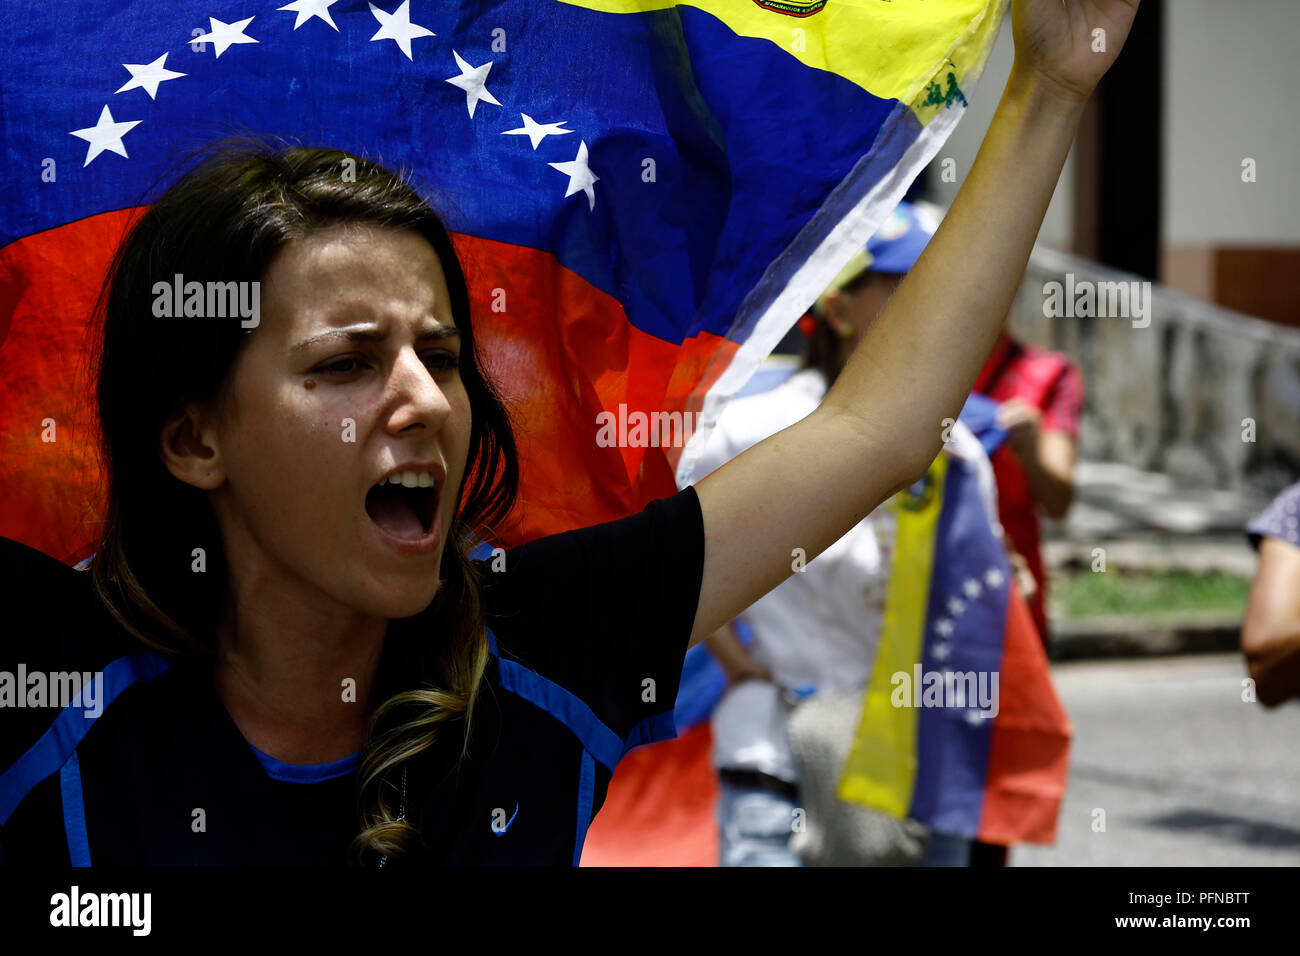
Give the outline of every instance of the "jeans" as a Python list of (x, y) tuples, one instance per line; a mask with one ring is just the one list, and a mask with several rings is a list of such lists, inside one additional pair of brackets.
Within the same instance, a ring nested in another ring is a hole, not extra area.
[[(796, 804), (793, 800), (765, 790), (740, 787), (721, 781), (718, 814), (720, 829), (720, 865), (726, 867), (801, 866), (802, 862), (790, 847)], [(924, 858), (914, 865), (923, 867), (967, 867), (971, 865), (971, 839), (930, 831), (929, 848)]]
[(720, 865), (726, 867), (779, 866), (802, 866), (800, 859), (789, 847), (794, 833), (796, 802), (783, 796), (764, 790), (737, 787), (720, 780), (720, 797), (718, 805), (721, 844), (720, 851)]
[(929, 838), (929, 849), (925, 857), (915, 865), (923, 867), (970, 867), (972, 839), (930, 831)]

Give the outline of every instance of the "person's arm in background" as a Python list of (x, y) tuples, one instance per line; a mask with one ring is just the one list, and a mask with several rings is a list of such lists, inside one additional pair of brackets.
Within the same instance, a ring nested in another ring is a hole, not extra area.
[(1293, 697), (1300, 696), (1300, 549), (1286, 541), (1273, 537), (1262, 537), (1259, 547), (1259, 564), (1251, 591), (1242, 630), (1241, 647), (1256, 687), (1257, 698), (1265, 707), (1274, 707)]
[(736, 633), (732, 624), (728, 623), (715, 631), (704, 640), (706, 645), (723, 670), (729, 686), (748, 679), (772, 681), (772, 673), (769, 669), (757, 661), (741, 641)]
[[(942, 422), (955, 419), (1002, 328), (1090, 93), (1118, 54), (1137, 8), (1137, 0), (1015, 0), (1012, 12), (1016, 51), (1011, 75), (970, 174), (934, 237), (860, 344), (821, 405), (805, 419), (759, 443), (699, 482), (696, 488), (704, 520), (705, 562), (691, 645), (702, 640), (792, 574), (791, 554), (797, 549), (810, 561), (891, 495), (923, 475), (942, 445)], [(1094, 49), (1093, 30), (1106, 33), (1105, 53)]]
[(999, 407), (998, 424), (1007, 431), (1008, 445), (1022, 466), (1036, 500), (1048, 516), (1054, 519), (1063, 518), (1072, 504), (1074, 491), (1074, 470), (1077, 458), (1077, 443), (1068, 432), (1043, 426), (1041, 412), (1017, 398), (1012, 398)]

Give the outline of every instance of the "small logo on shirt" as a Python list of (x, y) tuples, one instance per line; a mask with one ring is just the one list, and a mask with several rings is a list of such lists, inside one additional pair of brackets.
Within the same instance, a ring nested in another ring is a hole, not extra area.
[(502, 808), (495, 808), (492, 812), (491, 827), (494, 835), (501, 836), (505, 834), (513, 824), (518, 813), (519, 807), (517, 802), (514, 812), (507, 821), (506, 816), (506, 811)]

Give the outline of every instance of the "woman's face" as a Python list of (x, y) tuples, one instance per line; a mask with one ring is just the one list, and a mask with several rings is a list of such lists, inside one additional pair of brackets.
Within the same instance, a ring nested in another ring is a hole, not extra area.
[(903, 275), (872, 273), (862, 287), (842, 298), (842, 306), (835, 318), (842, 324), (841, 333), (851, 346), (864, 336), (901, 283)]
[[(471, 407), (457, 367), (460, 349), (444, 273), (434, 249), (417, 233), (371, 226), (336, 226), (286, 244), (269, 264), (261, 283), (261, 322), (241, 351), (217, 406), (215, 436), (225, 480), (212, 497), (237, 590), (241, 573), (255, 580), (284, 580), (313, 597), (318, 593), (359, 613), (396, 619), (418, 613), (432, 601), (439, 583), (438, 571), (466, 461), (471, 427)], [(406, 473), (401, 485), (386, 481)]]

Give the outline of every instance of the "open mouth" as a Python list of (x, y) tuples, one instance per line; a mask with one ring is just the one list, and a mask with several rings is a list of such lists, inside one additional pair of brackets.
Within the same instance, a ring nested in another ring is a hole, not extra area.
[(407, 472), (394, 474), (371, 488), (365, 499), (365, 508), (370, 518), (380, 529), (396, 538), (414, 541), (422, 539), (431, 531), (437, 509), (439, 486), (434, 476), (426, 472)]

